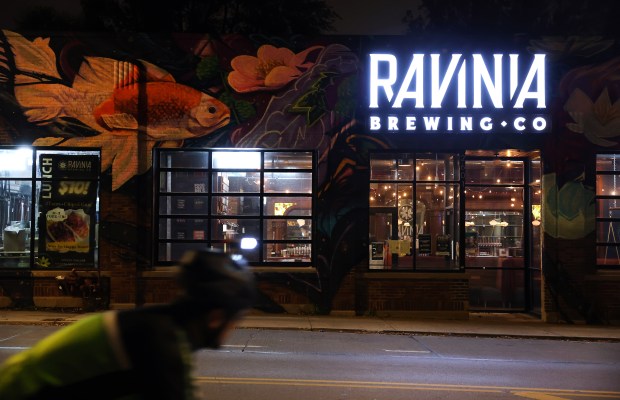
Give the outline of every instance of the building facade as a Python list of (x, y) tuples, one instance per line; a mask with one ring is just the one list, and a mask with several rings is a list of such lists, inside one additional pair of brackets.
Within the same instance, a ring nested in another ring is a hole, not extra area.
[(465, 318), (473, 311), (531, 312), (550, 322), (618, 323), (620, 319), (620, 194), (617, 189), (620, 126), (617, 45), (613, 39), (589, 38), (569, 45), (557, 39), (468, 38), (419, 42), (410, 37), (249, 38), (236, 35), (214, 38), (207, 35), (135, 35), (128, 39), (103, 34), (53, 33), (46, 35), (6, 31), (1, 32), (0, 85), (0, 220), (3, 230), (0, 258), (0, 307), (123, 308), (171, 300), (175, 293), (174, 265), (186, 250), (208, 247), (230, 251), (243, 237), (256, 239), (258, 246), (245, 253), (258, 278), (261, 298), (256, 307), (268, 312), (378, 314)]

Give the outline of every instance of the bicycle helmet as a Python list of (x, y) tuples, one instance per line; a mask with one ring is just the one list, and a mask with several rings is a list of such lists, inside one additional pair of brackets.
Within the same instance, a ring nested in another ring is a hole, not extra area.
[(223, 252), (212, 250), (188, 251), (183, 257), (179, 265), (180, 269), (178, 279), (184, 291), (183, 298), (204, 307), (224, 309), (231, 316), (241, 311), (252, 307), (256, 298), (256, 290), (254, 276), (248, 267), (246, 262), (240, 255), (231, 255)]

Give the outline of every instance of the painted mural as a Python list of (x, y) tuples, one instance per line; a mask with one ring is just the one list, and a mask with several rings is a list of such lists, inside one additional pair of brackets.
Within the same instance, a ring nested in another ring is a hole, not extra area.
[[(102, 149), (102, 170), (110, 183), (103, 189), (120, 194), (151, 170), (151, 150), (156, 147), (218, 147), (316, 149), (319, 153), (317, 232), (317, 277), (292, 277), (286, 284), (309, 296), (317, 304), (327, 307), (345, 275), (367, 258), (367, 231), (368, 149), (399, 148), (401, 139), (379, 135), (368, 136), (358, 122), (362, 61), (355, 49), (361, 38), (321, 39), (226, 36), (217, 38), (204, 35), (170, 35), (155, 37), (137, 33), (126, 37), (66, 33), (50, 36), (35, 36), (3, 30), (0, 34), (0, 143), (68, 147), (97, 147)], [(591, 39), (574, 42), (572, 47), (554, 40), (532, 41), (530, 45), (549, 53), (554, 63), (554, 131), (545, 150), (543, 221), (546, 235), (554, 239), (580, 239), (594, 231), (594, 175), (586, 170), (587, 159), (599, 149), (617, 149), (620, 142), (620, 58), (608, 60), (614, 42)], [(123, 230), (123, 221), (109, 219), (109, 224), (120, 224), (119, 232)], [(487, 138), (482, 138), (480, 148), (488, 148)], [(506, 145), (516, 149), (518, 141)]]
[[(559, 124), (548, 148), (550, 165), (546, 169), (543, 184), (545, 188), (545, 216), (544, 221), (546, 234), (559, 239), (578, 239), (583, 238), (595, 231), (595, 175), (593, 170), (587, 171), (588, 161), (591, 165), (597, 151), (612, 151), (620, 148), (620, 58), (613, 58), (606, 62), (594, 65), (580, 66), (570, 69), (561, 78), (559, 83), (556, 119)], [(588, 48), (588, 56), (593, 57), (603, 54), (613, 44), (608, 41), (593, 41)], [(573, 57), (580, 55), (573, 53)]]
[[(0, 71), (3, 143), (66, 147), (96, 147), (102, 150), (102, 172), (111, 180), (109, 190), (123, 196), (124, 189), (149, 172), (153, 147), (220, 147), (316, 149), (319, 153), (319, 172), (318, 277), (293, 281), (319, 304), (327, 292), (336, 291), (339, 279), (366, 254), (359, 244), (366, 240), (361, 234), (365, 218), (362, 206), (349, 199), (365, 199), (365, 177), (354, 173), (364, 146), (386, 146), (378, 140), (355, 134), (359, 57), (344, 44), (296, 41), (273, 38), (248, 38), (232, 35), (217, 39), (201, 35), (184, 35), (155, 39), (139, 34), (120, 44), (112, 38), (74, 35), (29, 36), (5, 30), (0, 34)], [(133, 231), (141, 227), (128, 226), (113, 216), (101, 223), (116, 232)], [(109, 238), (127, 244), (121, 233)], [(359, 192), (347, 198), (350, 191)]]

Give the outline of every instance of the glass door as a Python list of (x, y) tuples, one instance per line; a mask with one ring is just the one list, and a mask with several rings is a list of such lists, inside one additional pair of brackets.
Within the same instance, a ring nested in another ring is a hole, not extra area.
[(527, 240), (530, 235), (525, 229), (525, 210), (529, 210), (529, 188), (525, 183), (526, 170), (530, 161), (526, 159), (496, 158), (467, 158), (465, 162), (465, 183), (464, 187), (465, 207), (465, 266), (470, 275), (470, 305), (471, 309), (522, 310), (526, 307), (525, 290), (525, 277), (528, 261)]
[(369, 253), (370, 269), (387, 269), (398, 268), (398, 265), (394, 265), (393, 260), (398, 264), (398, 257), (392, 257), (392, 253), (397, 253), (395, 247), (398, 242), (398, 211), (396, 207), (376, 207), (370, 209), (369, 218), (369, 230), (370, 234)]

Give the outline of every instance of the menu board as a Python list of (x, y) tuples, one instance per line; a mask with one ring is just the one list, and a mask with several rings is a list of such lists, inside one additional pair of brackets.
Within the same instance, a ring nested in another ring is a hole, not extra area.
[(438, 255), (444, 255), (449, 256), (451, 253), (451, 236), (449, 235), (437, 235), (436, 238), (436, 250), (435, 254)]
[(99, 163), (99, 157), (94, 155), (48, 154), (40, 154), (39, 159), (39, 169), (42, 180), (40, 193), (38, 226), (39, 232), (39, 252), (38, 265), (43, 268), (94, 267), (96, 207), (98, 187)]
[(418, 236), (419, 250), (419, 254), (430, 254), (431, 252), (431, 235), (429, 234), (419, 234)]

